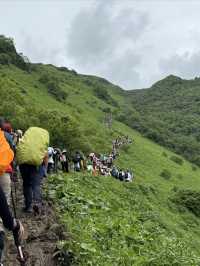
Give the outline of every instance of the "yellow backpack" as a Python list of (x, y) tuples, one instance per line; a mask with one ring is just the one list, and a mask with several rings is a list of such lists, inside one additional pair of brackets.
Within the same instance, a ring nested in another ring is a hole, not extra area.
[(28, 164), (38, 166), (41, 164), (46, 153), (49, 145), (49, 134), (47, 130), (37, 127), (30, 127), (25, 133), (18, 145), (17, 148), (16, 156), (18, 164)]

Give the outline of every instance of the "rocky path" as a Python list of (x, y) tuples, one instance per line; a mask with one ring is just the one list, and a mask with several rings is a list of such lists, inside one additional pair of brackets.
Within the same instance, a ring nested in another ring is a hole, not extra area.
[[(56, 244), (61, 236), (62, 232), (61, 228), (56, 222), (56, 218), (53, 209), (47, 201), (44, 201), (42, 212), (38, 217), (33, 214), (26, 214), (21, 211), (23, 206), (23, 198), (21, 190), (21, 185), (22, 185), (19, 181), (17, 184), (17, 216), (22, 222), (24, 226), (26, 233), (25, 232), (24, 248), (27, 253), (28, 257), (26, 264), (26, 266), (53, 266), (60, 265), (52, 258), (55, 252)], [(16, 248), (14, 244), (13, 239), (11, 234), (7, 233), (6, 247), (5, 254), (4, 262), (4, 266), (17, 266), (21, 264), (16, 260), (17, 254)]]

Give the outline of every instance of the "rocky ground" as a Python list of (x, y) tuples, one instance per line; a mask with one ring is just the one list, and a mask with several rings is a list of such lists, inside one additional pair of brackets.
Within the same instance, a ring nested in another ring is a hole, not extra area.
[[(55, 266), (60, 264), (54, 259), (54, 255), (56, 250), (56, 244), (60, 237), (62, 238), (62, 230), (60, 226), (56, 222), (56, 218), (53, 210), (50, 204), (46, 201), (44, 201), (42, 210), (42, 214), (36, 216), (33, 214), (26, 214), (22, 212), (23, 202), (23, 198), (21, 188), (21, 183), (17, 181), (17, 192), (15, 196), (15, 200), (17, 203), (17, 216), (22, 222), (26, 231), (25, 238), (23, 243), (24, 249), (27, 254), (27, 259), (26, 266)], [(11, 234), (6, 233), (7, 240), (6, 241), (6, 247), (4, 261), (4, 266), (16, 266), (20, 264), (17, 259), (17, 251)]]

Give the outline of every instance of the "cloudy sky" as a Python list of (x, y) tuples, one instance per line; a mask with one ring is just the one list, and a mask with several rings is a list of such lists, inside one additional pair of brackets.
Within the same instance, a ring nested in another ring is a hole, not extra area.
[(60, 66), (65, 66), (74, 69), (80, 73), (91, 74), (104, 77), (126, 89), (137, 89), (151, 86), (156, 81), (170, 74), (178, 75), (184, 78), (192, 78), (200, 75), (200, 1), (184, 0), (112, 0), (18, 0), (0, 0), (0, 33), (15, 39), (17, 50), (27, 56), (33, 62), (51, 63)]

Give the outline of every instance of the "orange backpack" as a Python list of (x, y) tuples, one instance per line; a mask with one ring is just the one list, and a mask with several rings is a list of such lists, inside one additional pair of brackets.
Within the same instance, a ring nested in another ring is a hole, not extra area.
[(0, 130), (0, 176), (4, 173), (12, 161), (14, 157), (14, 154), (7, 141), (2, 130)]

